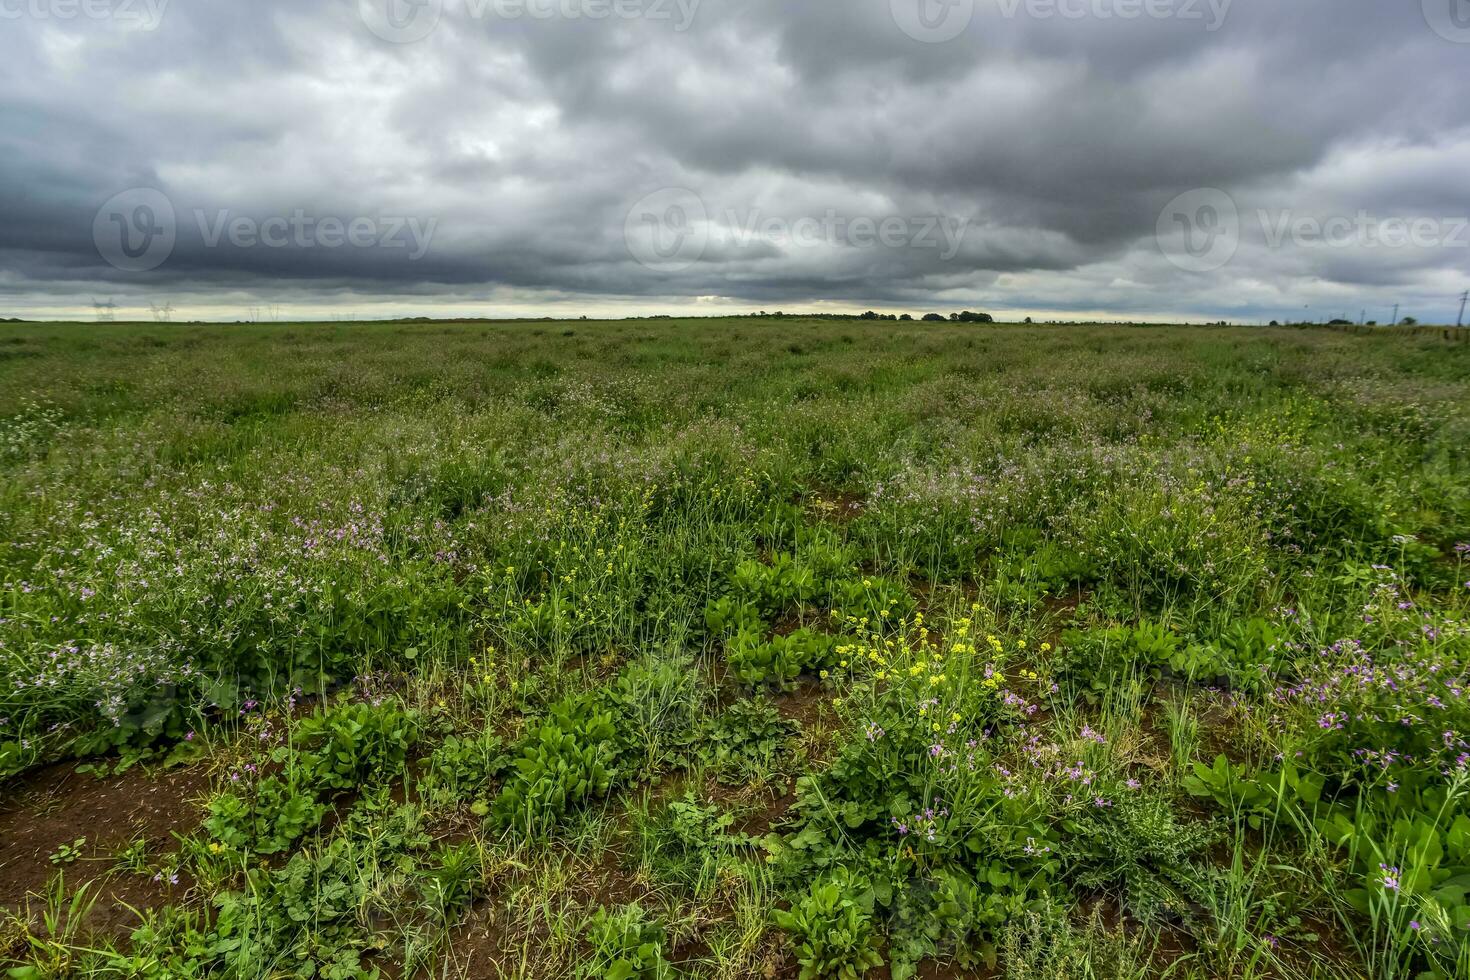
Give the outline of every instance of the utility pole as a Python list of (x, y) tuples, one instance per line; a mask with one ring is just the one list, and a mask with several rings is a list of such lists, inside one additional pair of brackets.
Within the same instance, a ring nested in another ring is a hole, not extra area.
[(1470, 300), (1470, 289), (1462, 293), (1459, 317), (1457, 319), (1457, 328), (1463, 326), (1464, 316), (1467, 300)]

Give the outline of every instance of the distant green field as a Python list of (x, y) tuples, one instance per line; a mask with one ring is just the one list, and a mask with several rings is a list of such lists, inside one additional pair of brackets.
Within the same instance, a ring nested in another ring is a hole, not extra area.
[(0, 958), (16, 977), (107, 977), (897, 977), (1470, 978), (1470, 346), (1438, 337), (1296, 329), (1006, 326), (755, 318), (680, 321), (229, 325), (0, 325), (0, 910)]

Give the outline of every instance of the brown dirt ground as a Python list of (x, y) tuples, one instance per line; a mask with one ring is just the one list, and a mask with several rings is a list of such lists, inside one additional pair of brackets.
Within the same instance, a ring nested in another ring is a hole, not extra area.
[[(182, 897), (183, 887), (155, 883), (143, 876), (109, 874), (116, 854), (139, 836), (148, 840), (152, 857), (174, 848), (173, 833), (195, 829), (202, 816), (200, 801), (208, 788), (208, 774), (202, 769), (150, 773), (136, 768), (118, 777), (104, 779), (76, 772), (74, 764), (61, 764), (34, 771), (0, 786), (0, 910), (34, 919), (40, 907), (39, 897), (58, 870), (64, 874), (69, 891), (90, 880), (96, 901), (84, 929), (90, 935), (114, 935), (128, 931), (138, 919), (127, 907), (151, 908)], [(59, 847), (86, 838), (77, 861), (57, 866), (49, 858)]]

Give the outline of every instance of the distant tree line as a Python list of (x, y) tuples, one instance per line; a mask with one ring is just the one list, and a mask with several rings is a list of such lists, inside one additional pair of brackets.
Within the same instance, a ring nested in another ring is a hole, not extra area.
[[(958, 313), (951, 313), (947, 319), (951, 322), (974, 323), (994, 323), (994, 319), (990, 314), (966, 311)], [(873, 320), (887, 320), (912, 321), (913, 317), (907, 313), (900, 316), (879, 314), (870, 310), (861, 315), (860, 319)], [(936, 313), (928, 313), (921, 318), (925, 322), (946, 322), (946, 317)]]

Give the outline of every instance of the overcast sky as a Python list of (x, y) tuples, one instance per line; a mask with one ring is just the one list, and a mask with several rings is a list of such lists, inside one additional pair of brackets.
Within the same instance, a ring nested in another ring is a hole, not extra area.
[(91, 316), (94, 302), (114, 301), (123, 317), (168, 304), (175, 317), (607, 314), (822, 309), (928, 312), (970, 309), (1043, 317), (1258, 320), (1402, 315), (1453, 323), (1470, 277), (1470, 0), (233, 0), (0, 0), (0, 316)]

